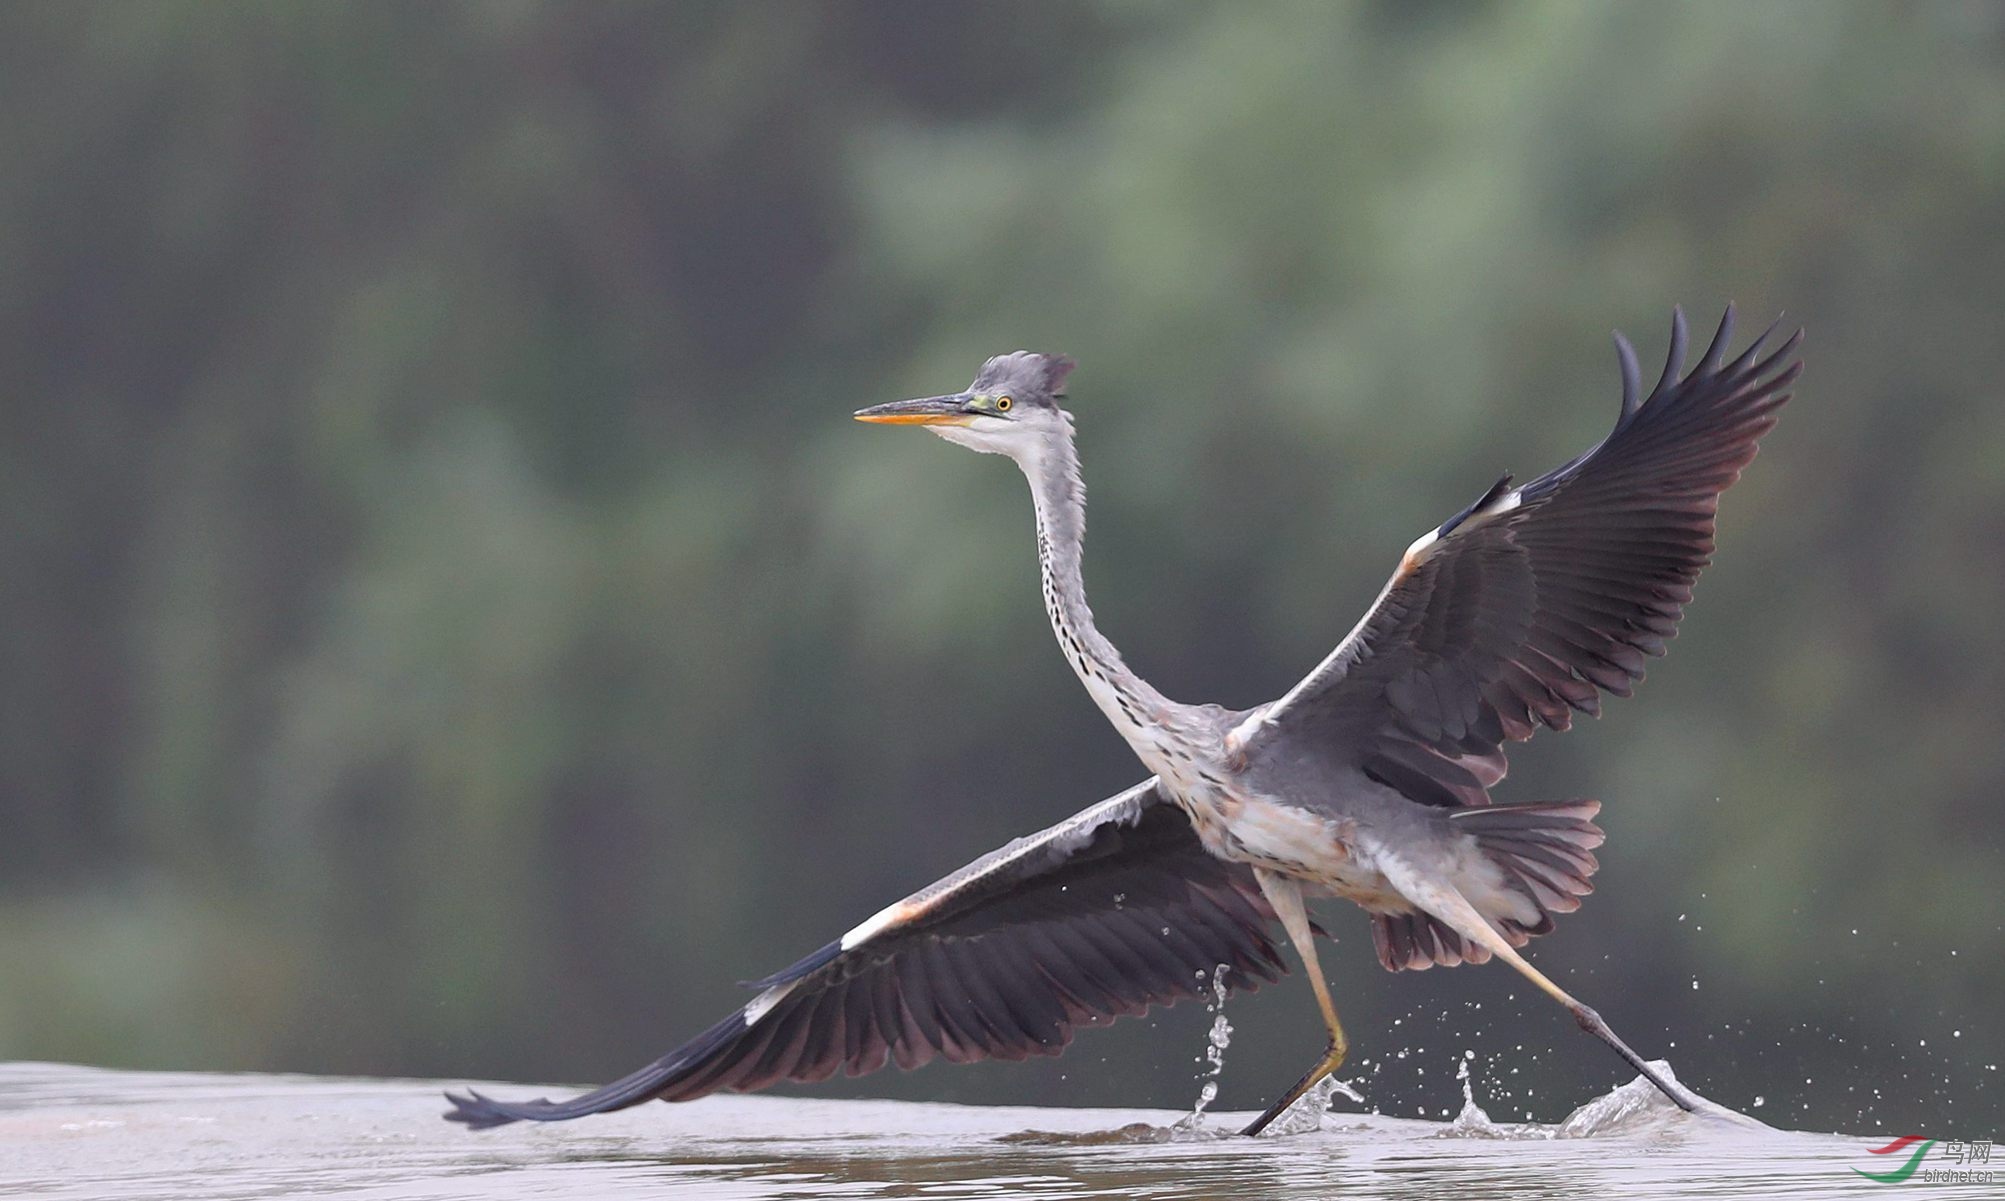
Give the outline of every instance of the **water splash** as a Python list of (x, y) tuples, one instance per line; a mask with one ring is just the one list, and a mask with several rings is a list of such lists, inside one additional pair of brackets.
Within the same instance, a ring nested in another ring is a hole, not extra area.
[[(1599, 1137), (1608, 1135), (1663, 1132), (1690, 1126), (1695, 1120), (1716, 1126), (1725, 1125), (1752, 1131), (1770, 1131), (1768, 1124), (1693, 1094), (1697, 1107), (1690, 1115), (1681, 1110), (1644, 1077), (1639, 1076), (1576, 1109), (1556, 1127), (1550, 1137), (1565, 1138)], [(1649, 1065), (1666, 1079), (1676, 1083), (1676, 1077), (1667, 1061), (1655, 1060)]]
[[(1713, 1133), (1722, 1133), (1722, 1126), (1751, 1131), (1766, 1131), (1772, 1129), (1758, 1120), (1696, 1096), (1697, 1111), (1688, 1115), (1671, 1102), (1650, 1082), (1640, 1076), (1578, 1107), (1558, 1124), (1496, 1122), (1474, 1101), (1471, 1068), (1475, 1053), (1465, 1050), (1457, 1071), (1464, 1099), (1462, 1110), (1432, 1137), (1535, 1141), (1633, 1136), (1662, 1137), (1673, 1135), (1694, 1137), (1696, 1123)], [(1651, 1065), (1668, 1079), (1676, 1080), (1667, 1062), (1660, 1060)]]
[(1175, 1128), (1180, 1134), (1199, 1135), (1207, 1133), (1205, 1110), (1217, 1097), (1218, 1079), (1223, 1073), (1225, 1051), (1229, 1047), (1233, 1028), (1223, 1012), (1228, 990), (1224, 981), (1230, 965), (1218, 964), (1211, 976), (1212, 999), (1207, 1004), (1207, 1011), (1213, 1015), (1204, 1057), (1209, 1069), (1200, 1076), (1203, 1083), (1191, 1113), (1177, 1123)]
[(1465, 1049), (1458, 1063), (1457, 1076), (1463, 1095), (1463, 1105), (1459, 1113), (1436, 1136), (1443, 1138), (1502, 1139), (1544, 1139), (1554, 1137), (1553, 1128), (1531, 1124), (1495, 1122), (1474, 1099), (1471, 1067), (1476, 1053)]
[(1323, 1117), (1329, 1112), (1333, 1098), (1339, 1093), (1354, 1102), (1362, 1104), (1366, 1098), (1349, 1082), (1330, 1075), (1316, 1084), (1270, 1124), (1262, 1136), (1281, 1136), (1313, 1133), (1321, 1130)]

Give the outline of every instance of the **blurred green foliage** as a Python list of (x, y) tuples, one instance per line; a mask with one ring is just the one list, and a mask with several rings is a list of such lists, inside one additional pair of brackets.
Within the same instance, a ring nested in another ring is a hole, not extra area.
[[(1778, 1123), (1990, 1131), (1999, 1123), (2005, 639), (2005, 10), (1994, 4), (911, 4), (8, 5), (0, 16), (0, 950), (0, 1058), (597, 1080), (635, 1066), (737, 1002), (736, 990), (920, 882), (1132, 782), (1138, 770), (1045, 643), (1022, 483), (1005, 463), (848, 422), (860, 404), (960, 387), (984, 355), (1020, 347), (1070, 352), (1095, 524), (1087, 568), (1104, 626), (1170, 695), (1245, 705), (1279, 694), (1350, 626), (1407, 542), (1507, 469), (1534, 474), (1587, 446), (1614, 415), (1613, 323), (1656, 351), (1673, 300), (1706, 325), (1730, 296), (1754, 326), (1782, 308), (1811, 331), (1800, 397), (1723, 513), (1722, 550), (1672, 656), (1602, 722), (1519, 749), (1504, 797), (1606, 797), (1603, 892), (1533, 951), (1639, 1044), (1730, 1105), (1764, 1094)], [(1448, 1064), (1475, 1048), (1493, 1094), (1548, 1117), (1617, 1077), (1614, 1064), (1499, 969), (1391, 977), (1373, 966), (1361, 918), (1335, 908), (1335, 977), (1375, 1100), (1393, 1112), (1460, 1104)], [(1204, 1021), (1188, 1013), (1091, 1036), (1057, 1065), (934, 1071), (857, 1090), (975, 1100), (1185, 1104)], [(1321, 1045), (1298, 980), (1240, 1004), (1224, 1104), (1260, 1103)]]

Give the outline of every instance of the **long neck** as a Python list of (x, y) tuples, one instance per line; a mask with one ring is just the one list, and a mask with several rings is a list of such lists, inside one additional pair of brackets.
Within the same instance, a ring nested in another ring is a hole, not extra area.
[(1127, 667), (1117, 649), (1099, 632), (1086, 599), (1081, 568), (1085, 524), (1084, 491), (1076, 452), (1068, 429), (1045, 439), (1033, 452), (1017, 460), (1030, 482), (1036, 509), (1038, 546), (1045, 606), (1060, 647), (1097, 705), (1147, 762), (1168, 726), (1173, 726), (1183, 707), (1170, 701)]

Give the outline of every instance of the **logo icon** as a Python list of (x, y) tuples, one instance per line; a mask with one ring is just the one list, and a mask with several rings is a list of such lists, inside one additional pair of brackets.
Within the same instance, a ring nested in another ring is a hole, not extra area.
[(1892, 1155), (1914, 1145), (1914, 1152), (1898, 1167), (1883, 1173), (1871, 1173), (1858, 1168), (1851, 1169), (1857, 1174), (1869, 1180), (1882, 1183), (1900, 1183), (1914, 1175), (1927, 1152), (1935, 1145), (1936, 1141), (1916, 1135), (1908, 1135), (1896, 1139), (1882, 1147), (1871, 1149), (1869, 1153), (1876, 1156)]

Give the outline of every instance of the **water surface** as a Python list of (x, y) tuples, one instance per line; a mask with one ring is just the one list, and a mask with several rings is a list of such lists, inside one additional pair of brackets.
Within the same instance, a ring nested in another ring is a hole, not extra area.
[[(1378, 1198), (1762, 1198), (1920, 1195), (1940, 1197), (2005, 1196), (2005, 1188), (1928, 1183), (1918, 1175), (1899, 1186), (1868, 1183), (1850, 1170), (1898, 1167), (1866, 1152), (1884, 1139), (1778, 1131), (1730, 1112), (1682, 1115), (1640, 1080), (1593, 1099), (1557, 1125), (1492, 1123), (1472, 1105), (1451, 1123), (1342, 1113), (1291, 1113), (1296, 1132), (1251, 1140), (1225, 1134), (1248, 1115), (1216, 1114), (1195, 1130), (1176, 1126), (1189, 1115), (1166, 1111), (1017, 1108), (763, 1097), (715, 1097), (682, 1106), (651, 1105), (570, 1124), (513, 1126), (480, 1135), (442, 1121), (441, 1082), (200, 1073), (143, 1073), (27, 1063), (0, 1065), (0, 1197), (130, 1199), (310, 1197), (511, 1199), (536, 1197), (847, 1198)], [(517, 1085), (491, 1086), (507, 1096), (569, 1091)]]

